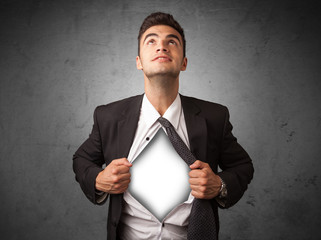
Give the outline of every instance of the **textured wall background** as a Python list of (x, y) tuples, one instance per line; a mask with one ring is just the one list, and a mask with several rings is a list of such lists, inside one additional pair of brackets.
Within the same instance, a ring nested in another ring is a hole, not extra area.
[(320, 239), (321, 207), (320, 199), (321, 111), (321, 37), (319, 1), (306, 0), (298, 1), (253, 0), (237, 1), (232, 0), (190, 1), (96, 1), (2, 0), (0, 6), (0, 79), (0, 129), (1, 133), (0, 156), (1, 161), (0, 178), (0, 215), (1, 239), (105, 239), (106, 206), (94, 206), (84, 196), (74, 178), (71, 166), (72, 155), (89, 134), (92, 126), (92, 114), (96, 106), (143, 92), (143, 76), (135, 67), (137, 48), (136, 38), (140, 24), (149, 13), (160, 10), (172, 13), (185, 28), (187, 40), (188, 70), (181, 75), (181, 93), (220, 103), (230, 107), (231, 121), (235, 128), (234, 133), (253, 159), (256, 171), (254, 180), (242, 200), (232, 209), (221, 211), (221, 239), (263, 240), (268, 239)]

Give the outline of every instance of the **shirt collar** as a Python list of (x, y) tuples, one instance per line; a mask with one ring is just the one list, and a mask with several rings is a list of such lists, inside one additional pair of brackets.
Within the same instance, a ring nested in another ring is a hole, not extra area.
[[(158, 112), (150, 102), (146, 96), (146, 94), (145, 93), (143, 99), (142, 103), (141, 116), (143, 120), (149, 129), (153, 124), (154, 124), (161, 115)], [(176, 130), (178, 129), (181, 112), (182, 108), (181, 104), (181, 100), (179, 95), (178, 93), (174, 101), (169, 107), (164, 114), (163, 117), (170, 121)]]

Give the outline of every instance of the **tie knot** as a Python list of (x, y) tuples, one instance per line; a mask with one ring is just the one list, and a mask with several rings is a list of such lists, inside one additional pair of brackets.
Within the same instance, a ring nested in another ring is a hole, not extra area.
[(166, 128), (170, 128), (172, 126), (170, 122), (166, 119), (162, 117), (159, 117), (157, 121), (164, 127)]

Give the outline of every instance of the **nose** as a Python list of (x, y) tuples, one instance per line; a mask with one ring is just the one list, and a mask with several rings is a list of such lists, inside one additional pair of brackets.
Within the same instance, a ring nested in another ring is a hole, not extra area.
[(157, 52), (168, 52), (168, 49), (163, 41), (161, 41), (157, 47)]

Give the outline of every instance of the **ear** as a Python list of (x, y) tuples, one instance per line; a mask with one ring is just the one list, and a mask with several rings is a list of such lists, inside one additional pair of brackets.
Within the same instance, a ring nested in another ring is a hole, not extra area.
[(138, 70), (143, 70), (143, 69), (140, 58), (138, 55), (136, 58), (136, 66)]
[(185, 71), (187, 67), (187, 59), (188, 58), (184, 57), (181, 68), (181, 71)]

